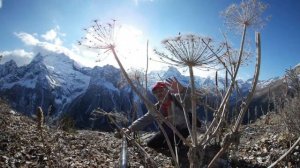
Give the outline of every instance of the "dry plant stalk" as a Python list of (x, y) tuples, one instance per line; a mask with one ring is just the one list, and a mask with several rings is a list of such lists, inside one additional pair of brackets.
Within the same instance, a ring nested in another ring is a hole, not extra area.
[(49, 145), (45, 139), (44, 132), (44, 123), (45, 119), (44, 117), (44, 113), (41, 107), (39, 107), (36, 109), (37, 121), (37, 127), (39, 134), (40, 135), (43, 146), (43, 149), (45, 153), (49, 159), (47, 161), (49, 166), (52, 167), (52, 163), (50, 159), (51, 157), (51, 153), (52, 149)]
[(37, 128), (39, 132), (41, 139), (44, 145), (43, 127), (44, 121), (44, 115), (43, 111), (41, 107), (39, 107), (36, 109), (37, 121)]
[(221, 156), (222, 153), (233, 143), (238, 143), (239, 135), (239, 127), (251, 101), (255, 91), (258, 80), (260, 70), (261, 58), (261, 49), (260, 34), (258, 33), (256, 33), (256, 38), (257, 56), (257, 60), (255, 68), (254, 79), (252, 82), (252, 86), (246, 99), (242, 103), (241, 109), (237, 120), (231, 132), (224, 137), (223, 142), (223, 146), (216, 156), (215, 156), (211, 162), (208, 167), (214, 166), (213, 165), (217, 158)]

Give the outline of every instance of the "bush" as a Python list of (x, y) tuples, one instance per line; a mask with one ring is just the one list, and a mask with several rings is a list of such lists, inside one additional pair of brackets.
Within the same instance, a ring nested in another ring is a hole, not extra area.
[(299, 71), (298, 73), (296, 69), (291, 69), (286, 71), (286, 75), (287, 93), (288, 93), (285, 100), (284, 106), (282, 110), (284, 117), (284, 122), (286, 125), (289, 131), (297, 136), (300, 136), (300, 86)]
[(66, 114), (67, 115), (63, 115), (59, 120), (57, 124), (58, 128), (63, 130), (67, 132), (76, 132), (75, 129), (75, 121), (71, 116)]
[(298, 96), (290, 99), (286, 102), (282, 111), (284, 116), (284, 122), (286, 125), (289, 131), (290, 132), (296, 135), (296, 136), (300, 136), (300, 97)]

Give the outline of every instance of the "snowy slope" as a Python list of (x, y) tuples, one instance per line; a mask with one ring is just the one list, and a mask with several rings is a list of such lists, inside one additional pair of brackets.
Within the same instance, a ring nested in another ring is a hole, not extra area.
[(43, 61), (42, 62), (46, 67), (48, 71), (48, 73), (46, 76), (48, 82), (53, 89), (58, 88), (61, 90), (63, 96), (57, 95), (56, 101), (57, 103), (62, 102), (64, 101), (68, 103), (72, 102), (72, 100), (81, 94), (85, 92), (88, 87), (90, 79), (90, 77), (74, 69), (74, 61), (72, 60), (68, 57), (63, 54), (59, 54), (61, 55), (48, 55), (43, 57)]
[[(1, 75), (0, 84), (0, 91), (5, 95), (10, 94), (6, 97), (11, 100), (17, 109), (22, 109), (22, 106), (27, 106), (25, 113), (32, 114), (37, 106), (41, 106), (46, 109), (50, 106), (54, 107), (57, 111), (61, 111), (78, 96), (86, 91), (90, 80), (90, 77), (80, 72), (73, 68), (74, 61), (64, 54), (54, 54), (44, 55), (39, 54), (33, 59), (31, 63), (25, 66), (19, 67), (14, 66), (14, 63), (8, 62), (0, 66)], [(13, 93), (19, 96), (12, 96)], [(14, 70), (10, 70), (12, 66)]]

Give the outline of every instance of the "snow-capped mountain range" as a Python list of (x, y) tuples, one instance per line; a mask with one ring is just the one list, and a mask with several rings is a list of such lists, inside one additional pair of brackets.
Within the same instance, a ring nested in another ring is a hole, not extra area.
[[(120, 70), (110, 65), (100, 67), (88, 68), (79, 66), (67, 56), (63, 54), (50, 53), (46, 55), (37, 54), (30, 64), (20, 67), (19, 68), (13, 60), (0, 65), (0, 91), (1, 97), (7, 99), (13, 108), (27, 115), (34, 115), (36, 107), (41, 106), (45, 112), (49, 111), (53, 116), (60, 116), (64, 114), (70, 115), (83, 127), (90, 127), (89, 117), (92, 111), (97, 108), (101, 108), (107, 111), (118, 111), (129, 112), (133, 110), (138, 110), (138, 116), (145, 112), (145, 108), (132, 91), (128, 85), (120, 85), (121, 77)], [(182, 75), (175, 67), (169, 67), (167, 70), (155, 71), (150, 72), (148, 79), (150, 88), (156, 81), (176, 76), (175, 77), (184, 84), (188, 85), (190, 77)], [(196, 83), (198, 87), (214, 88), (215, 83), (214, 79), (206, 78), (196, 77)], [(238, 80), (239, 84), (242, 91), (248, 91), (251, 86), (251, 80), (244, 81)], [(259, 87), (264, 87), (275, 79), (260, 82)], [(106, 129), (100, 124), (106, 119), (100, 119), (102, 122), (98, 122), (95, 127)]]
[(51, 106), (55, 107), (55, 111), (59, 112), (65, 110), (66, 106), (72, 102), (77, 97), (86, 91), (89, 85), (90, 77), (81, 73), (73, 68), (74, 61), (63, 55), (47, 55), (43, 56), (39, 54), (32, 60), (32, 62), (26, 66), (18, 67), (14, 61), (10, 61), (0, 66), (1, 76), (0, 82), (1, 90), (1, 95), (5, 97), (12, 102), (13, 108), (22, 109), (21, 111), (28, 114), (32, 114), (35, 112), (36, 106), (40, 106), (44, 107)]

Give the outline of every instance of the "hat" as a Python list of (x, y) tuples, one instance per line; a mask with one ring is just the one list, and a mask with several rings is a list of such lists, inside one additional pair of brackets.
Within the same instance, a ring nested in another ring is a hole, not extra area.
[(164, 82), (157, 82), (152, 88), (152, 92), (159, 88), (167, 88), (167, 84)]

